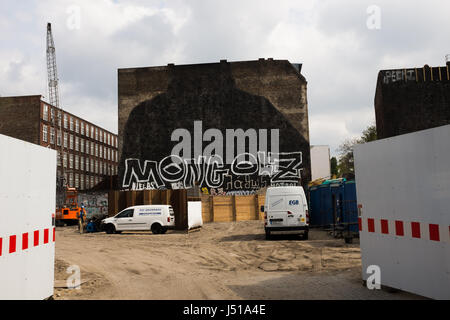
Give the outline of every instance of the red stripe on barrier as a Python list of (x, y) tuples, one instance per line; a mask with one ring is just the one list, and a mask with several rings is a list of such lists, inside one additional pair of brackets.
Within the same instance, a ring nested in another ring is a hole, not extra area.
[(366, 221), (368, 221), (368, 231), (371, 232), (375, 232), (375, 226), (374, 219), (370, 218)]
[(55, 230), (57, 229), (53, 228), (53, 241), (54, 243), (56, 239)]
[(404, 236), (404, 230), (403, 221), (395, 221), (396, 235), (399, 236)]
[(34, 246), (38, 246), (39, 244), (39, 231), (37, 230), (35, 231), (34, 232)]
[(412, 236), (414, 238), (419, 238), (421, 237), (420, 228), (420, 223), (418, 222), (411, 222)]
[(49, 229), (44, 229), (44, 244), (47, 244), (49, 241)]
[(384, 219), (382, 219), (380, 220), (381, 224), (381, 231), (383, 234), (387, 234), (389, 233), (388, 226), (388, 220)]
[(2, 254), (2, 242), (3, 240), (0, 236), (0, 257)]
[(430, 240), (436, 241), (440, 241), (439, 229), (439, 225), (435, 224), (429, 224), (429, 228)]
[(9, 253), (14, 253), (16, 250), (16, 235), (12, 235), (11, 237), (10, 235), (9, 246)]
[(22, 236), (22, 250), (24, 250), (28, 249), (28, 233), (23, 233)]
[(359, 231), (362, 231), (362, 219), (360, 218), (358, 218)]

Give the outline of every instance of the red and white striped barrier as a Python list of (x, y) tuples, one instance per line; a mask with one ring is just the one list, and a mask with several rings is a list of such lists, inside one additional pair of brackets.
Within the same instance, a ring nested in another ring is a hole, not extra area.
[(45, 299), (53, 295), (54, 283), (55, 234), (53, 214), (56, 201), (56, 151), (2, 135), (0, 135), (0, 150), (7, 150), (0, 158), (0, 212), (0, 300), (10, 300), (14, 299), (29, 300)]
[(13, 254), (22, 251), (31, 250), (35, 247), (49, 244), (55, 242), (56, 238), (55, 227), (49, 228), (27, 232), (21, 234), (17, 234), (6, 236), (0, 236), (0, 257), (4, 256), (8, 254)]
[(414, 221), (393, 220), (373, 218), (360, 217), (358, 218), (359, 230), (361, 232), (376, 233), (386, 235), (419, 239), (433, 241), (450, 243), (450, 226), (424, 222)]
[(367, 281), (369, 277), (367, 271), (376, 266), (380, 271), (380, 284), (436, 299), (450, 299), (450, 212), (448, 202), (450, 198), (450, 125), (448, 125), (358, 145), (354, 147), (355, 170), (362, 265), (362, 278)]

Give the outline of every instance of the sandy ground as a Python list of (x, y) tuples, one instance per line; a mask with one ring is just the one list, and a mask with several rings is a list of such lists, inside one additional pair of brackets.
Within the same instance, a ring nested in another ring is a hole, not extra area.
[(335, 239), (323, 231), (311, 230), (309, 240), (305, 241), (295, 236), (281, 236), (269, 241), (264, 239), (263, 225), (261, 221), (246, 221), (234, 223), (213, 223), (204, 225), (201, 230), (189, 234), (173, 231), (163, 235), (154, 235), (149, 232), (125, 232), (121, 234), (109, 235), (104, 233), (84, 234), (80, 235), (75, 227), (61, 227), (56, 230), (56, 258), (55, 277), (58, 283), (64, 283), (68, 276), (67, 267), (74, 264), (80, 267), (82, 286), (78, 289), (56, 288), (54, 298), (59, 299), (416, 299), (421, 298), (404, 292), (388, 292), (384, 290), (369, 290), (362, 285), (359, 243), (345, 244), (343, 239)]

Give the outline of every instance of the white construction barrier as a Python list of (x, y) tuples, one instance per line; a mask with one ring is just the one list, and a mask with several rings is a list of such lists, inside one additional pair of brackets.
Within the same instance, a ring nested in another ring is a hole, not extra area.
[(52, 220), (52, 216), (55, 211), (56, 187), (56, 151), (2, 135), (0, 135), (0, 248), (0, 300), (11, 299), (44, 299), (53, 295), (54, 277), (54, 269), (55, 231)]
[(362, 272), (364, 280), (368, 280), (372, 272), (366, 270), (376, 270), (379, 266), (381, 284), (435, 299), (450, 299), (450, 125), (394, 137), (356, 146), (354, 151), (357, 195), (359, 207), (360, 242), (362, 259)]
[(203, 225), (202, 216), (202, 202), (200, 201), (188, 201), (188, 229), (197, 228), (195, 227), (200, 227)]

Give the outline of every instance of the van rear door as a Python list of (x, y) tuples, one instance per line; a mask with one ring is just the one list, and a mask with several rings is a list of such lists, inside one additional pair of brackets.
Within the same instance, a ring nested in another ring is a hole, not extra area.
[(295, 226), (302, 225), (306, 224), (306, 215), (303, 201), (303, 197), (299, 194), (292, 195), (286, 195), (287, 215), (287, 226)]
[(268, 201), (267, 217), (267, 221), (268, 227), (276, 227), (285, 226), (287, 223), (287, 215), (286, 204), (284, 195), (270, 195)]

